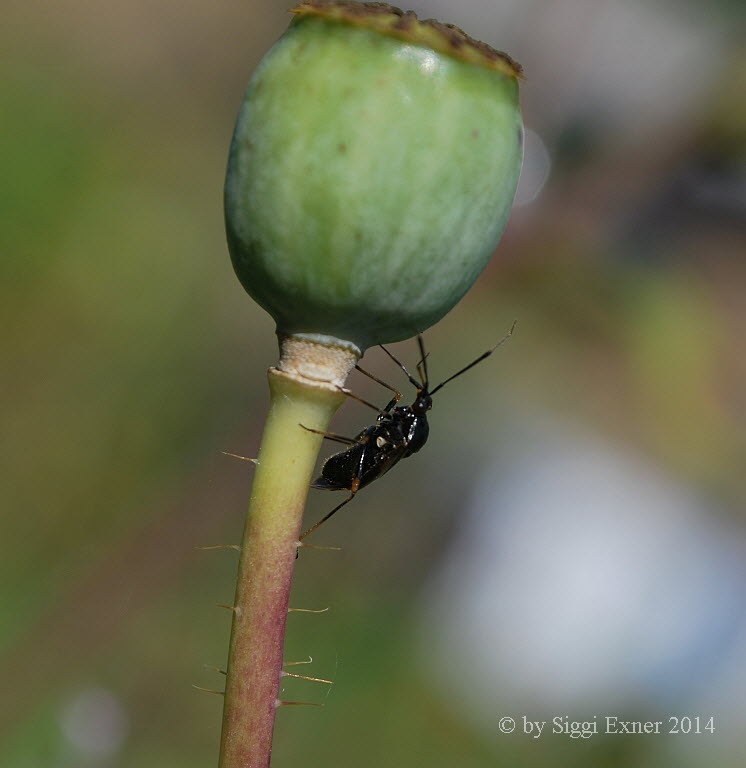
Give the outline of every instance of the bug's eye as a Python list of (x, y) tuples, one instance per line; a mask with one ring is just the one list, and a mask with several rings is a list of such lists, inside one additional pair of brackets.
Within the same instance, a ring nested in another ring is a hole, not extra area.
[(432, 405), (432, 398), (428, 395), (417, 398), (414, 408), (415, 412), (419, 414), (422, 414), (431, 409)]

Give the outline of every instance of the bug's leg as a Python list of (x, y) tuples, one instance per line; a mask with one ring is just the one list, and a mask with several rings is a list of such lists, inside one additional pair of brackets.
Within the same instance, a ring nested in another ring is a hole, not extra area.
[(380, 347), (392, 360), (405, 374), (410, 382), (415, 388), (419, 390), (422, 388), (422, 384), (415, 379), (414, 378), (403, 364), (383, 345), (379, 345)]
[(419, 362), (417, 364), (417, 371), (423, 383), (424, 388), (427, 390), (429, 383), (429, 376), (427, 366), (427, 358), (429, 354), (425, 351), (424, 344), (424, 340), (421, 334), (417, 334), (417, 341), (421, 357)]
[(299, 540), (302, 544), (303, 539), (318, 528), (339, 510), (352, 500), (355, 496), (359, 489), (362, 475), (362, 470), (365, 451), (361, 451), (360, 459), (356, 473), (351, 482), (350, 493), (349, 497), (334, 508), (318, 522), (300, 535)]
[(309, 534), (313, 532), (336, 513), (337, 511), (343, 507), (353, 499), (357, 491), (357, 489), (351, 491), (350, 495), (342, 502), (334, 508), (319, 521), (300, 535), (299, 540), (302, 542)]
[(369, 378), (375, 381), (395, 394), (394, 397), (387, 405), (384, 409), (384, 411), (388, 412), (402, 399), (402, 394), (392, 386), (363, 369), (358, 364), (354, 368)]
[[(417, 369), (418, 373), (423, 380), (424, 381), (426, 380), (423, 371), (423, 364), (424, 358), (418, 362), (417, 365)], [(426, 383), (425, 386), (427, 386)]]
[(338, 386), (337, 389), (343, 394), (376, 411), (380, 415), (386, 415), (387, 411), (381, 409), (377, 406), (367, 401), (351, 392), (350, 390), (344, 387)]
[(347, 445), (355, 445), (359, 441), (330, 432), (309, 428), (301, 424), (298, 425), (304, 429), (304, 430), (321, 435), (327, 439)]

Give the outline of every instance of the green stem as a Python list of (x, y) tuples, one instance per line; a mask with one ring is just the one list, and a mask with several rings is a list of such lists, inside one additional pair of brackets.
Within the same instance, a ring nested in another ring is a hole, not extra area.
[(323, 431), (344, 397), (335, 387), (305, 383), (272, 368), (269, 373), (271, 400), (254, 479), (239, 564), (226, 683), (219, 768), (265, 768), (269, 765), (283, 659), (283, 647), (289, 595), (305, 501), (322, 437), (301, 428), (300, 424)]

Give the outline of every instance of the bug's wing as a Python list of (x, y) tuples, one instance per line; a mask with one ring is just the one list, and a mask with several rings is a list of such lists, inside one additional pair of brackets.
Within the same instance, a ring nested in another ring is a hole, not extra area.
[(406, 453), (406, 445), (398, 445), (387, 451), (379, 450), (368, 450), (363, 460), (363, 466), (360, 484), (361, 488), (379, 478), (395, 465)]
[(352, 479), (357, 472), (360, 461), (361, 453), (364, 449), (365, 445), (354, 445), (346, 450), (331, 456), (324, 463), (320, 476), (315, 479), (311, 485), (312, 488), (328, 490), (350, 490)]
[(346, 489), (349, 490), (346, 485), (335, 482), (321, 475), (313, 481), (310, 486), (311, 488), (325, 490), (342, 490)]

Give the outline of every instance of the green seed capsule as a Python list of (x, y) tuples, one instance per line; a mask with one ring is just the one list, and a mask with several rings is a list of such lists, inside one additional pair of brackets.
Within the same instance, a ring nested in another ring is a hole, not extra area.
[(308, 3), (297, 6), (291, 27), (263, 59), (248, 86), (234, 132), (224, 190), (228, 241), (234, 268), (244, 288), (276, 319), (278, 333), (365, 347), (408, 338), (435, 323), (457, 303), (484, 268), (503, 231), (516, 188), (522, 158), (522, 126), (518, 104), (518, 64), (449, 25), (423, 21), (384, 4)]

